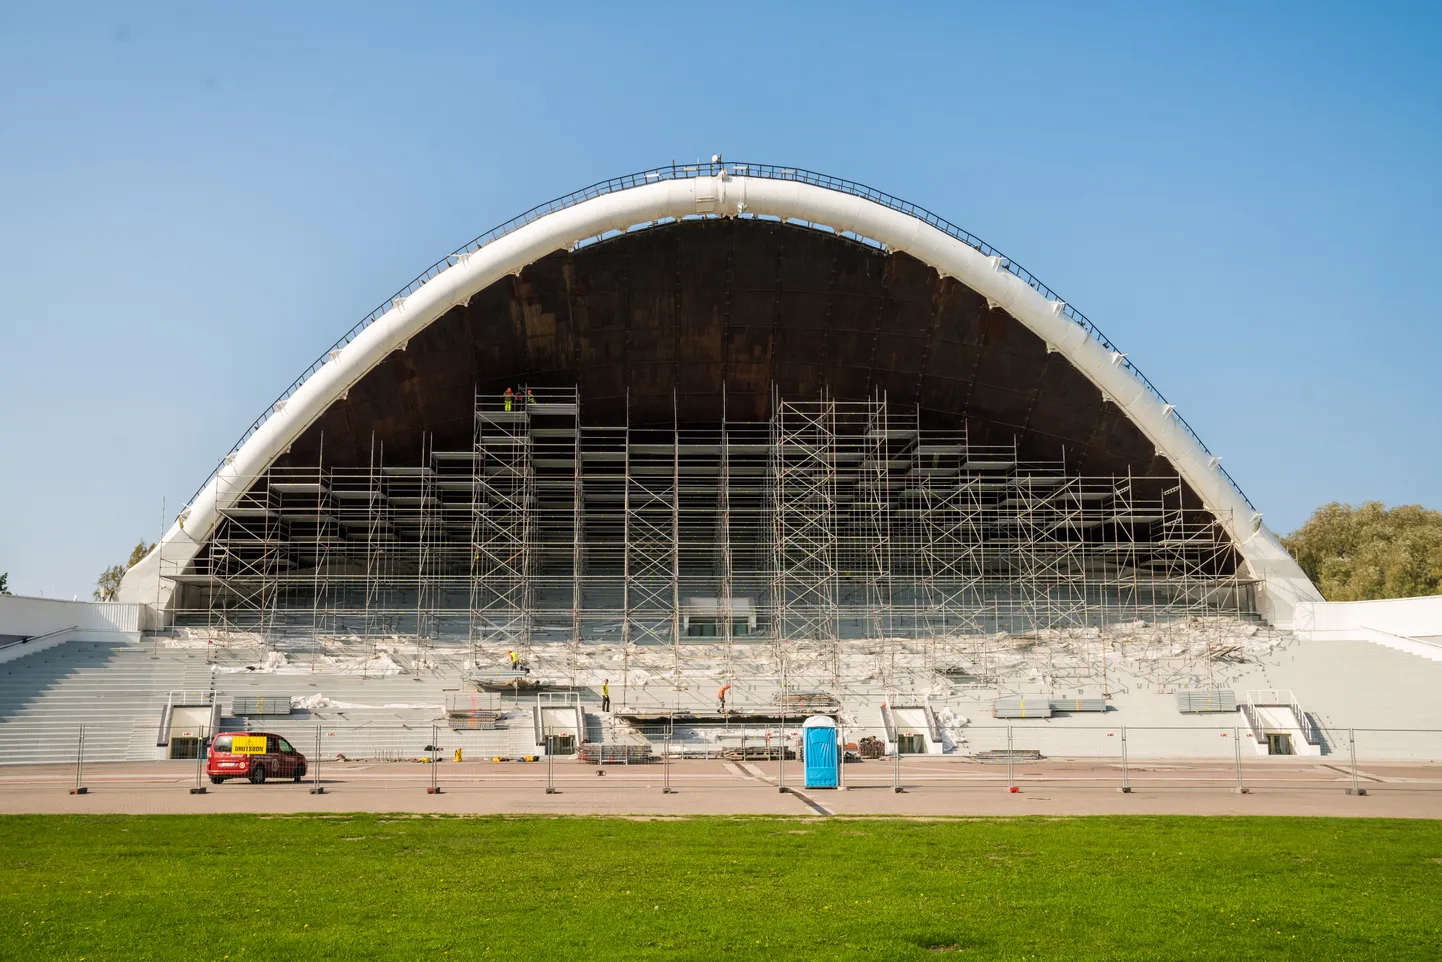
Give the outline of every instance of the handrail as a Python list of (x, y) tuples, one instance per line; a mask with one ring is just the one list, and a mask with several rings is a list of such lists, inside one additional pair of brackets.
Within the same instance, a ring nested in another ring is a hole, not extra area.
[(1240, 705), (1241, 713), (1248, 723), (1256, 744), (1261, 744), (1265, 742), (1265, 738), (1260, 719), (1255, 706), (1249, 701)]
[(1320, 727), (1308, 714), (1303, 711), (1299, 703), (1294, 701), (1291, 708), (1297, 720), (1304, 739), (1308, 744), (1320, 746), (1322, 742)]
[(1246, 703), (1241, 706), (1243, 715), (1252, 727), (1254, 735), (1260, 741), (1263, 737), (1259, 715), (1256, 710), (1258, 706), (1273, 705), (1290, 709), (1305, 742), (1312, 745), (1322, 745), (1322, 737), (1319, 724), (1304, 712), (1292, 690), (1271, 690), (1248, 690)]
[(536, 693), (537, 706), (544, 708), (559, 708), (580, 707), (580, 693), (576, 691), (541, 691)]
[(943, 742), (940, 722), (933, 707), (930, 703), (930, 695), (925, 695), (923, 701), (923, 705), (931, 741), (939, 744)]
[(897, 729), (891, 701), (891, 696), (888, 696), (887, 702), (881, 706), (880, 713), (883, 731), (889, 741), (894, 745), (897, 741), (896, 733)]
[(17, 647), (31, 644), (39, 641), (43, 641), (62, 634), (78, 630), (78, 625), (74, 625), (54, 630), (40, 635), (26, 637), (0, 646), (0, 653)]
[[(318, 358), (252, 423), (187, 501), (188, 508), (230, 458), (320, 368), (373, 323), (430, 280), (477, 250), (547, 215), (608, 194), (663, 181), (695, 179), (725, 173), (731, 176), (798, 182), (856, 196), (916, 218), (975, 249), (984, 256), (997, 258), (999, 265), (1049, 300), (1062, 303), (1061, 312), (1113, 355), (1115, 362), (1134, 376), (1155, 399), (1170, 406), (1165, 397), (1133, 363), (1090, 320), (1015, 261), (971, 233), (948, 222), (927, 209), (850, 180), (793, 167), (762, 164), (716, 162), (658, 167), (604, 180), (536, 206), (482, 234), (429, 266), (357, 323)], [(1189, 424), (1173, 407), (1169, 414), (1208, 455), (1214, 457)], [(1218, 462), (1215, 467), (1250, 508), (1256, 509), (1230, 474)], [(607, 232), (602, 238), (622, 232)]]
[(1426, 639), (1409, 636), (1363, 624), (1357, 626), (1365, 631), (1375, 632), (1401, 641), (1425, 646), (1442, 650), (1442, 643)]
[[(157, 747), (165, 747), (169, 744), (174, 708), (179, 707), (215, 707), (217, 703), (217, 691), (213, 687), (209, 689), (172, 689), (167, 692), (167, 701), (162, 710), (160, 723), (157, 734)], [(190, 698), (193, 694), (202, 696), (205, 700)]]
[[(495, 693), (471, 691), (450, 690), (445, 692), (446, 700), (445, 706), (447, 714), (454, 714), (476, 712), (502, 711), (499, 696)], [(482, 705), (482, 701), (488, 702)]]
[(167, 694), (167, 702), (163, 708), (157, 734), (156, 747), (166, 747), (169, 743), (169, 735), (171, 724), (171, 716), (173, 709), (174, 691)]

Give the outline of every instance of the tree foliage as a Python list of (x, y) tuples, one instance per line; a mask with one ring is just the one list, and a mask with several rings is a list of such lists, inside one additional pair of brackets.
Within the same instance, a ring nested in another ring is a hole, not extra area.
[(148, 543), (142, 538), (133, 549), (125, 565), (113, 565), (106, 568), (99, 577), (92, 597), (98, 601), (109, 601), (113, 600), (125, 573), (145, 556), (152, 549), (153, 544)]
[(0, 595), (10, 595), (11, 593), (8, 587), (8, 572), (0, 573)]
[(1318, 508), (1303, 526), (1281, 540), (1326, 599), (1333, 601), (1349, 601), (1442, 594), (1442, 513), (1411, 504), (1388, 509), (1381, 502), (1367, 502), (1359, 506), (1333, 502)]

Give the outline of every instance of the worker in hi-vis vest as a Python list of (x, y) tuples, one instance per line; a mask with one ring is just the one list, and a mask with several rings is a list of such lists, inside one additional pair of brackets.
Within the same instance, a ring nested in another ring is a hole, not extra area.
[(504, 410), (507, 412), (511, 412), (515, 393), (512, 388), (508, 386), (503, 394), (504, 406)]
[(726, 712), (726, 698), (728, 693), (731, 688), (731, 684), (727, 682), (718, 690), (718, 711), (722, 713)]
[(610, 708), (609, 679), (604, 679), (602, 687), (602, 712), (609, 712)]

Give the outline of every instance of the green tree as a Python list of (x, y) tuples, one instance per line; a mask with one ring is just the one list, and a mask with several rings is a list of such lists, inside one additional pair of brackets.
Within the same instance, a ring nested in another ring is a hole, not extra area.
[(1333, 601), (1349, 601), (1442, 594), (1442, 512), (1407, 504), (1389, 509), (1379, 502), (1367, 502), (1359, 506), (1333, 502), (1318, 508), (1303, 526), (1281, 540), (1326, 599)]
[(142, 538), (131, 552), (128, 561), (123, 565), (114, 565), (106, 568), (99, 577), (92, 597), (98, 601), (109, 601), (113, 600), (125, 573), (145, 556), (154, 547)]
[(8, 572), (0, 573), (0, 595), (10, 595), (11, 593), (8, 587)]

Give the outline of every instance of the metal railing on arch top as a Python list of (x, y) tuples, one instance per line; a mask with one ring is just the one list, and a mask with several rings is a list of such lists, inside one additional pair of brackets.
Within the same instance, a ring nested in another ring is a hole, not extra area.
[[(662, 181), (713, 176), (723, 170), (731, 176), (799, 182), (856, 196), (914, 217), (964, 243), (986, 256), (998, 258), (1001, 266), (1049, 300), (1062, 303), (1062, 314), (1084, 329), (1161, 403), (1169, 403), (1147, 377), (1109, 340), (1095, 324), (1017, 262), (974, 235), (922, 207), (851, 180), (794, 167), (765, 164), (726, 162), (657, 167), (604, 180), (534, 207), (489, 230), (435, 262), (364, 317), (322, 354), (252, 423), (186, 502), (188, 507), (232, 455), (323, 365), (378, 319), (447, 268), (490, 243), (549, 214), (613, 193)], [(1211, 452), (1185, 419), (1173, 409), (1170, 415), (1210, 457)], [(1249, 506), (1255, 508), (1235, 480), (1218, 462), (1215, 467)]]

